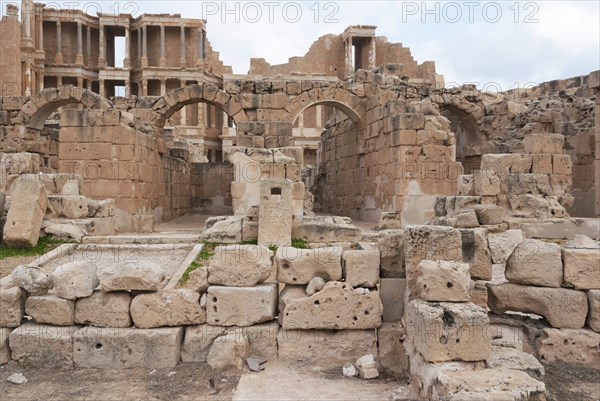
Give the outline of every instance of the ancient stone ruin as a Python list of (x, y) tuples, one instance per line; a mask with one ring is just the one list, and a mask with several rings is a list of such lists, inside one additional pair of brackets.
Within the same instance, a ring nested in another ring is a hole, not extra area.
[[(44, 236), (65, 240), (64, 244), (33, 261), (21, 264), (0, 281), (0, 362), (46, 367), (161, 369), (184, 363), (202, 363), (219, 370), (260, 371), (276, 361), (297, 363), (371, 381), (383, 372), (408, 390), (396, 400), (546, 400), (544, 365), (557, 361), (598, 369), (600, 358), (600, 72), (506, 92), (487, 93), (469, 85), (447, 89), (433, 62), (416, 63), (408, 48), (377, 35), (375, 26), (349, 26), (342, 34), (321, 36), (305, 55), (278, 66), (253, 58), (248, 75), (233, 75), (207, 40), (206, 22), (173, 15), (88, 15), (78, 10), (58, 10), (25, 0), (22, 19), (16, 6), (9, 4), (0, 24), (0, 205), (3, 248), (31, 248)], [(204, 215), (205, 222), (180, 232), (162, 228), (189, 215)], [(115, 37), (125, 37), (125, 61), (115, 60)]]

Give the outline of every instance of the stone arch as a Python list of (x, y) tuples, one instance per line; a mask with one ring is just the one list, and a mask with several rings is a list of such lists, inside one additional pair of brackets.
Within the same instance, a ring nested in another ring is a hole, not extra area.
[(60, 88), (49, 88), (45, 89), (36, 95), (23, 106), (16, 119), (29, 129), (41, 131), (47, 118), (55, 111), (59, 108), (68, 104), (79, 103), (91, 109), (105, 109), (112, 108), (113, 104), (105, 98), (89, 90), (69, 85), (65, 85)]
[(235, 98), (225, 92), (215, 84), (208, 83), (202, 84), (193, 84), (173, 90), (159, 98), (152, 107), (156, 117), (155, 122), (159, 128), (163, 128), (167, 120), (176, 112), (188, 104), (200, 103), (202, 102), (211, 104), (220, 108), (232, 118), (237, 125), (248, 120), (247, 115)]

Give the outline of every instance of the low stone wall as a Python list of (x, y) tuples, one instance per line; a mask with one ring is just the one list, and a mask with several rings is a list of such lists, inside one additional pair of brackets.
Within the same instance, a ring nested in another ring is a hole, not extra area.
[(230, 163), (191, 163), (191, 170), (192, 203), (191, 207), (196, 211), (212, 215), (231, 214), (233, 211), (232, 207), (231, 184), (234, 178), (234, 165)]

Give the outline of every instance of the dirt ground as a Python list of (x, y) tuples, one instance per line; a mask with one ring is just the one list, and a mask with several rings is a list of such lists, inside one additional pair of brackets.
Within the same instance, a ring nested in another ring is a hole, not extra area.
[(31, 262), (37, 258), (37, 256), (23, 257), (19, 256), (17, 257), (13, 257), (5, 258), (0, 260), (0, 279), (10, 274), (14, 269), (16, 267), (22, 264), (26, 264)]
[(545, 382), (547, 387), (548, 401), (596, 401), (600, 400), (600, 366), (596, 369), (580, 367), (559, 362), (545, 365)]

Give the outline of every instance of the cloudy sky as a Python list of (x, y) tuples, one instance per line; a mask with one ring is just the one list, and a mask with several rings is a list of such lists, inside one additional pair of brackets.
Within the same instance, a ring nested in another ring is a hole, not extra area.
[[(226, 64), (232, 65), (235, 73), (248, 73), (250, 57), (262, 57), (272, 64), (285, 63), (289, 57), (304, 55), (314, 40), (327, 33), (341, 34), (347, 25), (377, 25), (377, 34), (410, 48), (414, 58), (419, 62), (435, 60), (438, 73), (444, 74), (447, 85), (477, 82), (480, 88), (494, 90), (497, 86), (503, 90), (554, 79), (583, 75), (600, 68), (600, 1), (440, 1), (434, 2), (412, 1), (201, 1), (121, 1), (109, 0), (98, 3), (104, 12), (114, 12), (117, 4), (121, 12), (128, 12), (136, 16), (142, 13), (178, 13), (185, 17), (206, 19), (209, 40)], [(85, 8), (87, 3), (81, 2), (79, 8)], [(58, 2), (59, 6), (70, 1)]]

